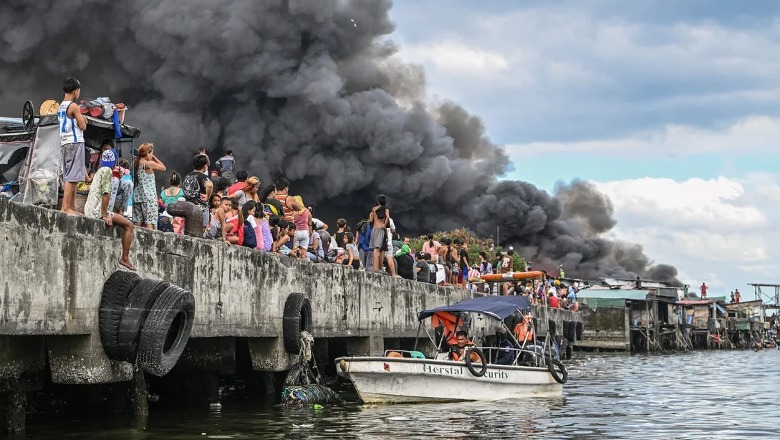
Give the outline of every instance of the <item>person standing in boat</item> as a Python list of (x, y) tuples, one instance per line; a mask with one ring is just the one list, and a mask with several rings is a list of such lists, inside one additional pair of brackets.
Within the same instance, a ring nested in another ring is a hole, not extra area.
[(450, 351), (449, 355), (450, 359), (456, 361), (460, 361), (464, 360), (465, 352), (467, 347), (472, 347), (475, 345), (468, 338), (468, 336), (466, 332), (462, 330), (458, 330), (456, 333), (456, 344), (450, 347)]

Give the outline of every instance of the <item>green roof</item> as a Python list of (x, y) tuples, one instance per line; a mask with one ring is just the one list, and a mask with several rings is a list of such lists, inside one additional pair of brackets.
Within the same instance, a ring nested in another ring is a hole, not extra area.
[(578, 300), (581, 307), (587, 307), (594, 311), (600, 308), (624, 308), (626, 299), (624, 298), (583, 298)]

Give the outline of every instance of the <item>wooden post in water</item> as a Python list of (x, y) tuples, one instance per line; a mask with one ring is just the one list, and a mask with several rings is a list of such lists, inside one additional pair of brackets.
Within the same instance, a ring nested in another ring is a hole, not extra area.
[(658, 320), (658, 305), (659, 307), (657, 296), (653, 296), (653, 312), (654, 334), (654, 341), (657, 350), (661, 350), (659, 333), (660, 331), (660, 326)]
[(646, 330), (646, 352), (649, 353), (650, 351), (650, 322), (649, 324), (650, 315), (649, 302), (647, 301), (647, 297), (645, 298), (646, 312), (645, 326)]

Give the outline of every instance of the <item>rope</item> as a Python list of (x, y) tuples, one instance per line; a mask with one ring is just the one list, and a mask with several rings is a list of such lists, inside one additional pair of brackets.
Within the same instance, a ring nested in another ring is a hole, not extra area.
[(301, 331), (301, 349), (299, 354), (300, 358), (300, 362), (310, 362), (313, 356), (313, 348), (314, 338), (309, 332), (305, 331)]

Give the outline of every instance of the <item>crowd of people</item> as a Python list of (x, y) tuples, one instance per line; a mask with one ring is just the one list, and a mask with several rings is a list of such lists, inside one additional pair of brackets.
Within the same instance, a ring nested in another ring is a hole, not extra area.
[[(471, 260), (468, 247), (460, 238), (434, 240), (434, 235), (428, 235), (419, 249), (413, 249), (410, 238), (398, 235), (386, 195), (379, 195), (363, 220), (352, 229), (343, 217), (335, 221), (336, 231), (314, 216), (314, 207), (305, 204), (301, 196), (291, 194), (290, 182), (283, 177), (263, 186), (260, 178), (236, 167), (236, 161), (231, 150), (213, 164), (203, 147), (192, 157), (192, 170), (183, 176), (175, 170), (168, 174), (168, 186), (157, 191), (157, 173), (167, 172), (169, 168), (154, 154), (154, 143), (143, 143), (136, 149), (132, 164), (126, 159), (120, 159), (113, 140), (104, 140), (99, 152), (86, 161), (83, 132), (86, 128), (86, 121), (77, 104), (81, 87), (77, 79), (67, 78), (63, 83), (64, 97), (58, 112), (61, 138), (64, 188), (62, 211), (69, 214), (82, 215), (75, 207), (75, 197), (78, 190), (87, 195), (83, 215), (105, 221), (107, 226), (117, 225), (123, 229), (120, 264), (134, 271), (129, 255), (134, 226), (183, 234), (185, 219), (171, 215), (167, 208), (177, 202), (188, 202), (200, 209), (204, 237), (237, 246), (318, 263), (333, 263), (431, 284), (460, 286), (480, 290), (481, 275), (513, 272), (515, 268), (514, 251), (497, 252), (493, 260), (483, 251), (475, 262)], [(525, 283), (502, 283), (501, 295), (528, 295), (533, 303), (576, 309), (576, 284), (565, 287), (557, 280), (546, 278)]]

